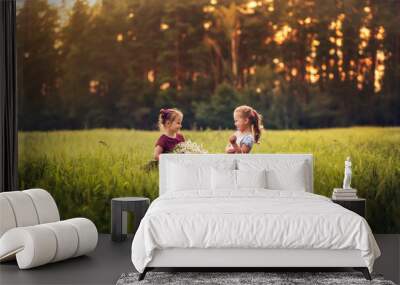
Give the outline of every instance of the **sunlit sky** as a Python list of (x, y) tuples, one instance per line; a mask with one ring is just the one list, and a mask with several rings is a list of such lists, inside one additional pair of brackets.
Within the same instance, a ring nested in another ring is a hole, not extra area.
[[(69, 3), (73, 3), (76, 1), (74, 0), (48, 0), (48, 2), (53, 4), (53, 3), (57, 5), (61, 4), (63, 2), (67, 2), (69, 5)], [(97, 0), (88, 0), (86, 1), (90, 4), (94, 4)]]
[[(50, 5), (52, 5), (63, 8), (68, 8), (66, 9), (61, 9), (59, 10), (60, 14), (59, 13), (61, 22), (64, 22), (67, 18), (68, 17), (66, 13), (63, 12), (66, 12), (70, 7), (71, 9), (76, 1), (77, 0), (47, 0)], [(34, 0), (16, 0), (17, 8), (17, 9), (23, 6), (26, 1), (36, 1)], [(103, 1), (101, 0), (85, 0), (91, 5), (92, 5), (96, 3), (98, 1)]]
[[(76, 1), (74, 0), (48, 0), (49, 3), (55, 5), (60, 5), (64, 4), (68, 6), (71, 5)], [(24, 5), (22, 4), (26, 1), (33, 1), (31, 0), (17, 0), (17, 5)], [(94, 3), (99, 0), (88, 0), (86, 1), (90, 4), (94, 4)]]

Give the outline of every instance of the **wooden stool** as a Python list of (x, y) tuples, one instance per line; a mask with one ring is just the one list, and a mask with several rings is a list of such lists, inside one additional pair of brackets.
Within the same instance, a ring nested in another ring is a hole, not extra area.
[(122, 241), (126, 239), (127, 235), (127, 211), (132, 212), (134, 216), (134, 225), (133, 234), (135, 234), (139, 226), (141, 220), (144, 216), (150, 204), (150, 199), (143, 197), (122, 197), (118, 198), (113, 198), (111, 202), (111, 235), (112, 241)]

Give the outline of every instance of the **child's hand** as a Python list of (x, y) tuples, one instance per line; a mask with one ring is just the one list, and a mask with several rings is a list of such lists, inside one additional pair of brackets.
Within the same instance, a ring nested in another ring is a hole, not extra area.
[(236, 136), (235, 135), (231, 135), (229, 138), (229, 142), (233, 145), (236, 144)]
[(235, 148), (230, 144), (228, 144), (225, 149), (225, 153), (229, 153), (227, 154), (231, 153), (235, 153)]
[(234, 148), (230, 147), (226, 149), (226, 153), (231, 154), (236, 152)]

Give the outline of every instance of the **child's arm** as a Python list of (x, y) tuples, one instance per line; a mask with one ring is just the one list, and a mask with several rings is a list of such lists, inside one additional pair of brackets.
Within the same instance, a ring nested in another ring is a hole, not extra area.
[(228, 144), (225, 149), (225, 152), (228, 153), (235, 153), (235, 149), (231, 146), (233, 145)]
[(185, 142), (186, 140), (183, 134), (179, 132), (177, 135), (179, 135), (181, 138), (182, 142)]
[(240, 148), (240, 153), (249, 153), (251, 150), (252, 149), (248, 146), (244, 144), (242, 144)]
[(235, 143), (230, 146), (227, 147), (227, 153), (249, 153), (251, 150), (251, 148), (246, 145), (242, 145), (240, 146)]
[(240, 144), (240, 153), (249, 153), (251, 150), (254, 143), (253, 137), (247, 136), (243, 138)]
[(231, 147), (233, 151), (231, 152), (234, 153), (240, 153), (242, 152), (240, 147), (236, 142), (230, 145), (232, 145)]
[(163, 152), (163, 148), (159, 145), (156, 145), (155, 149), (154, 150), (154, 159), (158, 161), (159, 159), (159, 155)]

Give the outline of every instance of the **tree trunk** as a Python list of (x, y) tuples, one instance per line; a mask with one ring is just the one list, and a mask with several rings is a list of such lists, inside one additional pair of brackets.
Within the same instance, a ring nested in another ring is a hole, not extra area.
[(237, 23), (232, 33), (231, 34), (231, 52), (232, 68), (232, 72), (235, 86), (240, 89), (240, 83), (238, 77), (238, 56), (239, 44), (240, 36), (238, 32), (240, 27), (240, 23)]

